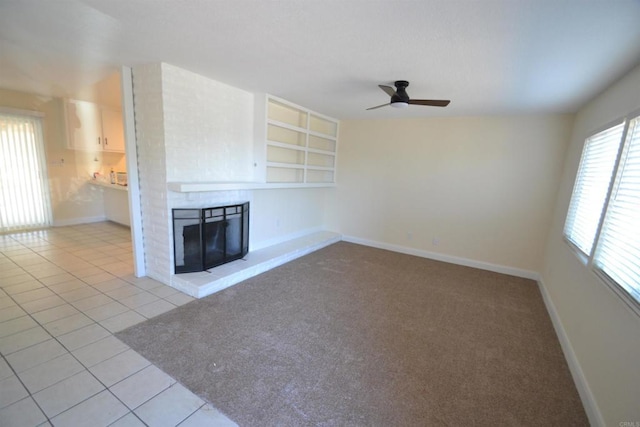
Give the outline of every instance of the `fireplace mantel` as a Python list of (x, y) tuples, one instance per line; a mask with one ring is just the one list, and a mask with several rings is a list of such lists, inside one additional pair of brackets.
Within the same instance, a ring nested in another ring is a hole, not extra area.
[(220, 191), (245, 190), (253, 190), (299, 188), (318, 188), (335, 187), (336, 183), (269, 183), (247, 182), (169, 182), (167, 185), (169, 191), (182, 193)]

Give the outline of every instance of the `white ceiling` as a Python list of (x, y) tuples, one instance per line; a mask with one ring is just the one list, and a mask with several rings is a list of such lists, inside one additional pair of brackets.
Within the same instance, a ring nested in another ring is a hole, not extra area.
[[(496, 114), (530, 112), (572, 112), (640, 61), (640, 0), (281, 0), (0, 0), (0, 87), (67, 97), (107, 76), (121, 66), (163, 61), (252, 92), (267, 92), (337, 118), (366, 118)], [(405, 110), (386, 108), (365, 112), (365, 108), (388, 102), (388, 96), (376, 86), (402, 79), (411, 81), (407, 91), (412, 98), (452, 99), (448, 108), (411, 106)]]

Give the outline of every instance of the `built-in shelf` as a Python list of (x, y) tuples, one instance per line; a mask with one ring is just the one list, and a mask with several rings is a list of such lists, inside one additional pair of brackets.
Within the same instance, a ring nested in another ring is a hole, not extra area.
[(335, 175), (338, 134), (338, 121), (329, 117), (317, 113), (279, 98), (267, 94), (266, 101), (266, 182), (272, 184), (287, 185), (302, 184), (306, 185), (329, 184), (335, 183)]
[(297, 188), (312, 188), (335, 187), (335, 183), (264, 183), (242, 182), (235, 183), (231, 182), (168, 182), (168, 190), (181, 193), (198, 192), (223, 191), (244, 190), (255, 190)]

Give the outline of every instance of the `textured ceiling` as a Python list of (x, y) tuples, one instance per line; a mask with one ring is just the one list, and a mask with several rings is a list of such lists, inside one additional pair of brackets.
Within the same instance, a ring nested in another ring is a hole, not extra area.
[[(496, 114), (530, 112), (572, 112), (640, 61), (640, 0), (423, 0), (417, 1), (321, 0), (0, 0), (0, 87), (61, 96), (71, 96), (123, 66), (163, 61), (249, 91), (270, 93), (337, 118), (369, 118)], [(414, 98), (451, 98), (451, 105), (443, 109), (413, 106), (405, 110), (386, 108), (370, 111), (364, 109), (389, 101), (387, 95), (376, 87), (402, 78), (411, 81), (407, 92)]]

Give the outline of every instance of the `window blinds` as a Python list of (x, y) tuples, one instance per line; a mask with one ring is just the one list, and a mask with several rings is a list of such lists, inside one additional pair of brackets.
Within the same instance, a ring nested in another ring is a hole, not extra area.
[(47, 182), (46, 165), (40, 117), (25, 115), (19, 115), (0, 113), (0, 231), (6, 231), (47, 226), (51, 224), (51, 212)]
[(591, 255), (593, 246), (611, 181), (624, 129), (624, 122), (586, 139), (564, 228), (564, 236), (587, 256)]
[(620, 160), (616, 178), (605, 217), (594, 261), (595, 267), (603, 272), (640, 302), (640, 116), (630, 121), (623, 153)]

